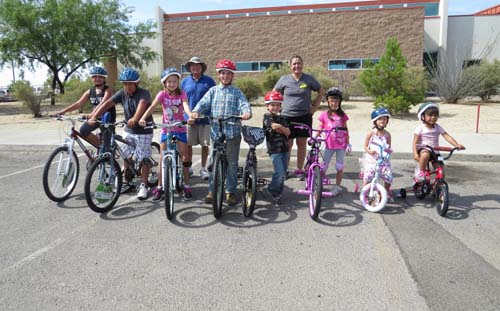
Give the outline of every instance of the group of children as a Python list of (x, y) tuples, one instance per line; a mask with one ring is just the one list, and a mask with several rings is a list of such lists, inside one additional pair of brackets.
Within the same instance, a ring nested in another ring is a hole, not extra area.
[[(88, 118), (88, 122), (82, 128), (88, 136), (97, 126), (96, 120), (106, 111), (111, 111), (114, 117), (116, 113), (114, 107), (118, 103), (122, 104), (127, 125), (125, 129), (125, 138), (134, 140), (136, 148), (125, 147), (124, 152), (129, 156), (135, 155), (142, 163), (141, 178), (142, 182), (138, 190), (138, 199), (148, 198), (147, 179), (150, 169), (151, 143), (154, 130), (145, 127), (147, 123), (153, 121), (152, 115), (158, 105), (162, 106), (162, 123), (188, 120), (189, 127), (199, 123), (201, 117), (215, 118), (228, 115), (241, 116), (242, 121), (252, 118), (252, 110), (243, 92), (232, 84), (236, 65), (231, 60), (223, 59), (217, 63), (216, 68), (219, 84), (207, 83), (204, 92), (200, 93), (196, 84), (199, 80), (200, 76), (193, 80), (193, 89), (198, 97), (193, 101), (181, 87), (181, 73), (174, 67), (167, 68), (162, 74), (160, 79), (163, 87), (151, 103), (151, 95), (148, 91), (139, 87), (140, 75), (135, 69), (126, 68), (119, 74), (119, 79), (123, 84), (123, 88), (112, 96), (105, 84), (105, 78), (107, 74), (103, 68), (97, 67), (90, 70), (95, 86), (83, 95), (79, 101), (60, 112), (62, 114), (81, 107), (86, 100), (91, 99), (94, 109)], [(268, 152), (274, 167), (272, 178), (268, 190), (276, 204), (280, 204), (288, 168), (290, 153), (288, 139), (291, 131), (288, 119), (280, 114), (283, 102), (283, 94), (274, 90), (265, 94), (265, 102), (267, 110), (263, 117), (263, 127), (265, 131)], [(331, 193), (335, 195), (341, 192), (345, 155), (352, 151), (347, 124), (349, 118), (342, 108), (342, 91), (334, 87), (325, 92), (328, 109), (318, 116), (319, 130), (330, 131), (323, 153), (323, 163), (326, 173), (333, 155), (335, 155), (336, 180)], [(455, 147), (464, 148), (437, 123), (440, 108), (435, 103), (423, 103), (418, 111), (418, 117), (422, 122), (414, 132), (413, 147), (414, 159), (419, 163), (414, 178), (416, 182), (423, 181), (431, 153), (426, 146), (437, 147), (440, 134)], [(386, 152), (391, 152), (391, 134), (386, 130), (390, 117), (390, 112), (384, 108), (377, 108), (371, 114), (372, 129), (367, 132), (364, 141), (364, 151), (363, 180), (364, 184), (370, 182), (374, 175), (374, 163), (380, 152), (380, 146), (384, 146)], [(241, 137), (241, 124), (225, 124), (223, 129), (227, 140), (228, 169), (226, 183), (226, 200), (229, 205), (237, 204), (236, 196), (238, 160)], [(190, 132), (184, 127), (171, 129), (176, 138), (184, 172), (184, 182), (183, 197), (187, 199), (193, 198), (189, 184), (193, 139), (204, 134)], [(390, 163), (387, 159), (381, 166), (381, 177), (389, 194), (392, 181), (392, 172)], [(159, 176), (159, 185), (152, 192), (154, 201), (160, 200), (163, 194), (160, 165)], [(199, 130), (206, 132), (210, 127), (212, 141), (220, 135), (218, 127), (206, 125)], [(191, 65), (202, 73), (207, 67), (202, 61), (195, 57)], [(166, 149), (167, 131), (163, 129), (160, 136), (160, 150)], [(212, 181), (209, 177), (209, 191), (205, 199), (206, 204), (212, 202)], [(205, 148), (208, 144), (205, 137), (204, 143), (198, 142)]]
[[(347, 127), (348, 115), (341, 109), (342, 93), (338, 88), (332, 87), (326, 93), (328, 109), (320, 114), (318, 118), (319, 123), (318, 130), (332, 131), (325, 142), (325, 148), (323, 152), (323, 163), (326, 173), (334, 153), (336, 157), (335, 169), (336, 173), (336, 181), (331, 192), (335, 195), (342, 191), (341, 184), (343, 176), (345, 155), (352, 151)], [(264, 117), (264, 127), (266, 131), (267, 147), (274, 166), (274, 171), (271, 182), (268, 188), (275, 202), (279, 202), (285, 181), (289, 155), (287, 140), (289, 133), (287, 121), (279, 115), (283, 98), (280, 93), (270, 92), (264, 97), (268, 112)], [(442, 135), (450, 144), (461, 149), (466, 149), (445, 131), (437, 122), (439, 115), (439, 105), (428, 102), (419, 106), (418, 117), (422, 122), (414, 131), (413, 148), (414, 158), (418, 163), (418, 168), (414, 177), (414, 182), (420, 182), (424, 180), (430, 157), (430, 151), (427, 146), (434, 147), (439, 145), (439, 136)], [(380, 146), (384, 146), (382, 152), (392, 153), (391, 143), (391, 134), (386, 130), (390, 117), (390, 112), (385, 108), (380, 107), (374, 110), (371, 114), (372, 129), (367, 132), (364, 141), (364, 154), (362, 166), (363, 185), (369, 183), (375, 175), (375, 163), (381, 152)], [(392, 195), (390, 189), (393, 179), (391, 165), (387, 157), (380, 166), (380, 176), (384, 183), (390, 197)]]

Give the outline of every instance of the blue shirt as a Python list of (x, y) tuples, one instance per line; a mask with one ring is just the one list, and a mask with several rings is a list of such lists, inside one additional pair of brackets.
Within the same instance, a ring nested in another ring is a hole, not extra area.
[[(202, 74), (198, 80), (194, 79), (192, 75), (187, 77), (182, 80), (181, 85), (181, 89), (187, 93), (188, 99), (188, 103), (191, 110), (193, 110), (199, 101), (205, 94), (210, 88), (216, 85), (215, 81), (211, 77)], [(199, 119), (201, 120), (196, 120), (196, 124), (209, 124), (209, 120), (205, 119)], [(184, 112), (184, 116), (186, 120), (190, 117)]]
[[(225, 86), (222, 84), (217, 85), (217, 86), (210, 88), (208, 92), (205, 94), (192, 111), (213, 118), (229, 116), (239, 116), (245, 113), (252, 113), (250, 105), (242, 91), (238, 88), (232, 85)], [(240, 125), (224, 123), (222, 129), (228, 140), (234, 138), (238, 135), (241, 135), (241, 120), (231, 120), (229, 121), (238, 123)], [(219, 127), (216, 120), (212, 120), (211, 133), (211, 137), (215, 140), (219, 135)]]

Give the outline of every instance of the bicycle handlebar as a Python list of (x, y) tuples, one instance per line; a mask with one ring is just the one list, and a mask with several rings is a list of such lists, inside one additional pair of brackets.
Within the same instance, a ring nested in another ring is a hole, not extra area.
[(420, 147), (424, 147), (430, 149), (431, 152), (435, 154), (435, 151), (442, 151), (449, 152), (447, 156), (442, 158), (444, 159), (442, 160), (447, 160), (452, 156), (455, 151), (460, 150), (465, 150), (465, 148), (456, 147), (440, 146), (432, 147), (428, 145), (423, 145)]
[(152, 122), (150, 126), (146, 126), (145, 128), (151, 128), (155, 129), (160, 128), (172, 128), (177, 127), (181, 128), (185, 126), (187, 123), (187, 121), (183, 121), (178, 121), (170, 123), (156, 123)]
[[(314, 129), (308, 125), (303, 123), (294, 122), (290, 122), (290, 125), (293, 125), (294, 127), (295, 128), (308, 130), (310, 138), (321, 141), (327, 140), (331, 133), (331, 132), (335, 131), (335, 132), (343, 130), (343, 131), (347, 131), (347, 127), (336, 127), (332, 128), (329, 130), (320, 130)], [(322, 133), (327, 133), (326, 137), (325, 138), (313, 137), (313, 132)]]

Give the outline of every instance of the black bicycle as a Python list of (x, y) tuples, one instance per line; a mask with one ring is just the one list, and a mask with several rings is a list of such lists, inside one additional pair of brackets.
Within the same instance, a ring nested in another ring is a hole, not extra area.
[(257, 192), (259, 188), (266, 184), (266, 179), (258, 179), (257, 174), (257, 163), (256, 146), (260, 145), (264, 141), (265, 135), (263, 128), (248, 126), (243, 126), (242, 129), (243, 137), (245, 141), (249, 146), (249, 150), (246, 157), (246, 163), (242, 170), (242, 183), (243, 193), (242, 197), (243, 209), (243, 213), (246, 217), (250, 217), (254, 211)]
[[(133, 147), (137, 145), (133, 142), (125, 140), (122, 136), (115, 133), (115, 127), (124, 127), (126, 124), (126, 120), (114, 123), (106, 123), (102, 122), (100, 126), (102, 135), (102, 140), (100, 156), (90, 167), (86, 176), (84, 190), (87, 203), (92, 210), (98, 213), (104, 213), (110, 211), (116, 203), (120, 195), (123, 181), (121, 176), (125, 177), (126, 182), (130, 183), (135, 179), (140, 179), (143, 161), (139, 161), (134, 157), (128, 159), (116, 142), (120, 142)], [(156, 172), (157, 162), (151, 157), (147, 159), (151, 165), (151, 169), (148, 178), (148, 187), (153, 187), (157, 185), (158, 181), (158, 176)], [(158, 143), (152, 141), (151, 146), (153, 151), (152, 154), (159, 155), (160, 148)], [(122, 172), (117, 159), (121, 158), (127, 164), (124, 172)]]

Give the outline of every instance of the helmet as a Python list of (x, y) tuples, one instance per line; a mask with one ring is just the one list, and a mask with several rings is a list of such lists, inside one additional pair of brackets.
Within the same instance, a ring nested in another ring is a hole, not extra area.
[(180, 80), (181, 76), (181, 73), (174, 67), (169, 67), (162, 72), (161, 77), (161, 82), (164, 83), (166, 79), (170, 76), (174, 75), (178, 77)]
[(221, 70), (227, 70), (234, 73), (237, 70), (236, 67), (235, 63), (230, 60), (226, 59), (222, 59), (224, 60), (220, 60), (216, 65), (216, 71), (218, 72)]
[(327, 90), (326, 94), (326, 98), (328, 98), (330, 96), (339, 97), (341, 101), (342, 99), (342, 92), (339, 88), (335, 87), (331, 87), (331, 88)]
[(283, 101), (283, 96), (280, 92), (276, 91), (269, 91), (265, 96), (265, 104), (267, 104), (273, 102), (278, 102), (281, 104)]
[(140, 81), (140, 74), (135, 69), (131, 68), (124, 68), (121, 72), (119, 76), (119, 81), (124, 82), (132, 82), (136, 83)]
[(374, 122), (380, 118), (382, 117), (386, 117), (390, 118), (390, 111), (385, 108), (381, 107), (374, 110), (371, 114), (371, 121)]
[(418, 116), (419, 120), (422, 120), (423, 115), (427, 109), (432, 108), (437, 108), (439, 113), (439, 107), (437, 104), (430, 102), (426, 102), (421, 105), (418, 110)]
[(104, 68), (97, 66), (89, 69), (89, 73), (90, 77), (97, 76), (101, 76), (105, 78), (107, 77), (107, 72)]
[(193, 57), (185, 64), (185, 68), (189, 71), (191, 72), (190, 67), (193, 64), (201, 64), (202, 68), (202, 73), (204, 73), (206, 71), (207, 67), (207, 65), (202, 61), (200, 57)]

